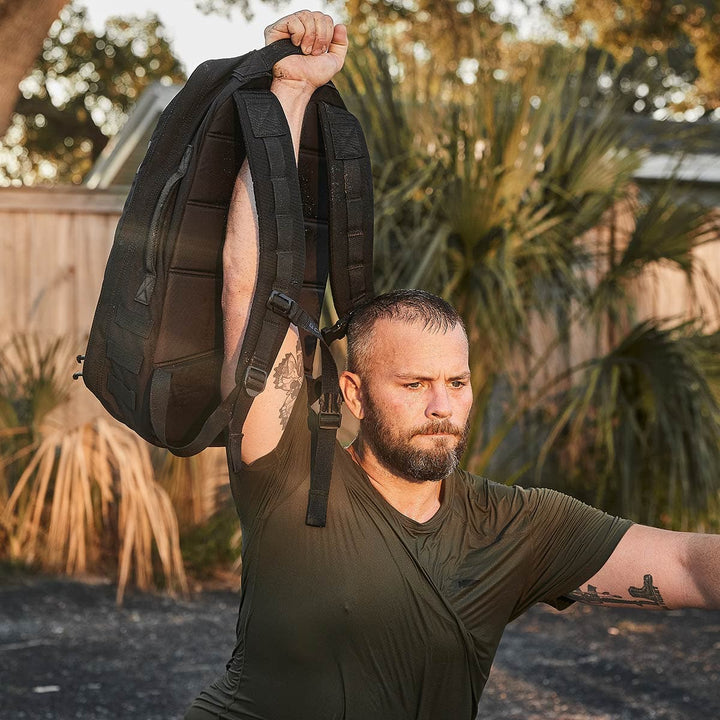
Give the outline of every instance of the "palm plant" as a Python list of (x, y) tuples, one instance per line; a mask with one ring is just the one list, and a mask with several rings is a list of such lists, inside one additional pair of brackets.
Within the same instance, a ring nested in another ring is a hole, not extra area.
[[(693, 251), (703, 244), (720, 239), (720, 223), (709, 218), (705, 209), (688, 199), (678, 205), (672, 185), (663, 186), (646, 198), (632, 200), (634, 224), (619, 246), (610, 241), (598, 258), (605, 269), (581, 314), (590, 327), (605, 328), (604, 352), (568, 368), (565, 377), (575, 377), (570, 387), (552, 397), (556, 412), (542, 446), (535, 474), (540, 477), (548, 454), (556, 455), (550, 478), (559, 467), (576, 493), (613, 511), (639, 519), (685, 529), (697, 524), (717, 526), (720, 490), (713, 468), (720, 459), (720, 417), (717, 350), (720, 339), (717, 332), (707, 332), (698, 290), (703, 295), (705, 310), (717, 318), (718, 285)], [(691, 300), (697, 309), (690, 319), (658, 318), (636, 321), (631, 300), (637, 278), (656, 265), (673, 268), (684, 276)], [(594, 480), (592, 487), (578, 480), (590, 473)]]
[(118, 602), (131, 578), (138, 587), (146, 589), (157, 584), (159, 567), (163, 584), (170, 589), (188, 590), (180, 549), (176, 515), (167, 493), (156, 481), (148, 446), (129, 430), (110, 421), (98, 420), (71, 429), (52, 421), (52, 411), (67, 399), (71, 380), (65, 362), (70, 355), (63, 341), (43, 342), (36, 338), (20, 335), (13, 338), (0, 356), (0, 461), (3, 500), (0, 515), (3, 551), (9, 559), (38, 564), (47, 570), (76, 574), (103, 569), (109, 557), (118, 574)]
[(68, 399), (69, 389), (61, 359), (69, 354), (68, 345), (59, 339), (44, 343), (36, 336), (20, 334), (12, 337), (0, 351), (0, 500), (4, 506), (17, 478), (14, 472), (15, 464), (28, 456), (32, 451), (39, 433), (39, 428), (52, 412)]
[[(706, 209), (678, 200), (677, 189), (671, 185), (647, 197), (636, 190), (632, 177), (645, 151), (645, 138), (628, 138), (623, 97), (601, 92), (587, 80), (599, 71), (585, 66), (585, 56), (552, 47), (536, 49), (522, 65), (501, 73), (480, 67), (476, 82), (465, 87), (459, 82), (437, 102), (419, 102), (407, 80), (412, 66), (403, 65), (401, 84), (392, 60), (375, 48), (349, 61), (345, 92), (369, 134), (376, 176), (376, 274), (380, 288), (421, 286), (449, 298), (463, 314), (471, 337), (471, 366), (476, 397), (468, 464), (475, 471), (505, 467), (509, 477), (539, 478), (552, 449), (554, 470), (570, 478), (580, 435), (592, 436), (581, 445), (594, 469), (583, 478), (598, 477), (594, 500), (632, 517), (647, 509), (647, 521), (658, 521), (664, 512), (674, 525), (697, 521), (713, 507), (720, 485), (705, 474), (694, 474), (701, 460), (711, 458), (720, 435), (713, 419), (697, 436), (697, 418), (714, 412), (713, 384), (707, 379), (714, 369), (689, 348), (714, 342), (697, 323), (672, 329), (660, 324), (635, 326), (632, 292), (635, 281), (653, 266), (672, 265), (684, 272), (692, 289), (704, 281), (704, 295), (717, 297), (715, 284), (696, 259), (693, 250), (718, 234), (707, 222)], [(673, 404), (687, 408), (677, 429), (672, 431), (672, 404), (655, 402), (657, 413), (671, 413), (639, 432), (630, 431), (646, 384), (656, 389), (673, 381)], [(642, 373), (625, 373), (622, 394), (614, 385), (620, 376), (608, 369), (640, 342), (646, 350), (654, 343), (665, 349)], [(679, 457), (662, 489), (650, 469), (660, 469), (650, 458)], [(638, 493), (655, 492), (655, 503), (642, 503), (628, 489), (632, 468), (639, 471)], [(621, 445), (608, 427), (622, 427), (627, 441)], [(607, 380), (607, 390), (595, 392)]]
[(22, 473), (0, 516), (10, 540), (9, 557), (29, 563), (38, 562), (43, 569), (71, 574), (82, 574), (99, 567), (103, 552), (117, 552), (118, 583), (117, 600), (121, 602), (128, 582), (134, 574), (135, 585), (141, 589), (148, 589), (156, 584), (154, 557), (157, 553), (167, 588), (187, 591), (187, 583), (180, 553), (177, 521), (170, 499), (153, 478), (153, 470), (147, 445), (132, 432), (109, 421), (100, 419), (69, 431), (59, 430), (45, 434)]
[[(696, 323), (689, 322), (666, 328), (653, 319), (638, 323), (608, 354), (588, 361), (582, 369), (582, 381), (574, 384), (560, 399), (550, 432), (541, 449), (537, 472), (542, 473), (548, 453), (555, 453), (552, 475), (562, 468), (566, 488), (590, 502), (641, 521), (685, 529), (700, 525), (716, 528), (720, 497), (715, 469), (720, 458), (720, 407), (717, 396), (719, 333), (704, 334)], [(594, 479), (589, 486), (586, 472)]]

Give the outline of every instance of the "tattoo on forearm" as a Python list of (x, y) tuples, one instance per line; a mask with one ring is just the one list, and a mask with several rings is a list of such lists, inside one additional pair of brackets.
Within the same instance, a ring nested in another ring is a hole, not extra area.
[(301, 345), (298, 341), (295, 354), (287, 353), (274, 369), (273, 380), (275, 388), (284, 390), (287, 394), (279, 412), (279, 417), (283, 431), (287, 424), (295, 401), (299, 393), (302, 384), (303, 370)]
[(639, 587), (629, 586), (628, 591), (629, 598), (607, 592), (598, 592), (597, 588), (588, 584), (586, 592), (580, 589), (569, 593), (568, 598), (586, 604), (604, 606), (634, 606), (648, 608), (668, 609), (658, 588), (653, 583), (653, 578), (651, 574), (645, 574), (643, 580), (643, 585)]

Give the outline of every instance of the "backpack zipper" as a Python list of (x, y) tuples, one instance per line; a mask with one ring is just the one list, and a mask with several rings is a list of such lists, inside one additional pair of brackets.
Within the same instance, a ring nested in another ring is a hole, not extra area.
[(149, 238), (145, 248), (145, 267), (146, 275), (134, 299), (144, 305), (149, 304), (155, 286), (157, 271), (157, 257), (158, 253), (161, 227), (166, 215), (168, 201), (174, 189), (185, 175), (189, 166), (192, 154), (193, 146), (187, 145), (177, 170), (169, 177), (161, 192), (151, 220)]

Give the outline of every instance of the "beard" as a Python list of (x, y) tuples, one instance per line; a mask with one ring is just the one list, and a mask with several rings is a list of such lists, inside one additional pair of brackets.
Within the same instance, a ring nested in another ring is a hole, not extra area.
[[(408, 481), (417, 483), (441, 481), (450, 475), (458, 466), (467, 444), (469, 418), (464, 427), (460, 427), (447, 420), (430, 421), (408, 431), (399, 431), (393, 428), (374, 402), (368, 397), (366, 401), (365, 415), (360, 422), (360, 438), (371, 449), (378, 460), (386, 469)], [(447, 435), (442, 438), (434, 438), (431, 447), (419, 448), (412, 445), (411, 441), (415, 436), (429, 435), (442, 432)]]

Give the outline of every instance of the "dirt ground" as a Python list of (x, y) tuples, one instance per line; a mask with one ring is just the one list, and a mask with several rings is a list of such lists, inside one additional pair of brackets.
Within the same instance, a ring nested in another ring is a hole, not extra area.
[[(228, 591), (205, 592), (185, 601), (145, 594), (130, 594), (122, 608), (114, 606), (114, 588), (104, 583), (86, 584), (44, 577), (30, 577), (0, 586), (0, 720), (33, 719), (68, 720), (72, 719), (177, 720), (200, 688), (221, 672), (232, 647), (238, 594)], [(508, 627), (480, 707), (479, 720), (697, 720), (720, 720), (720, 614), (695, 611), (655, 613), (576, 606), (562, 614), (539, 606)]]

